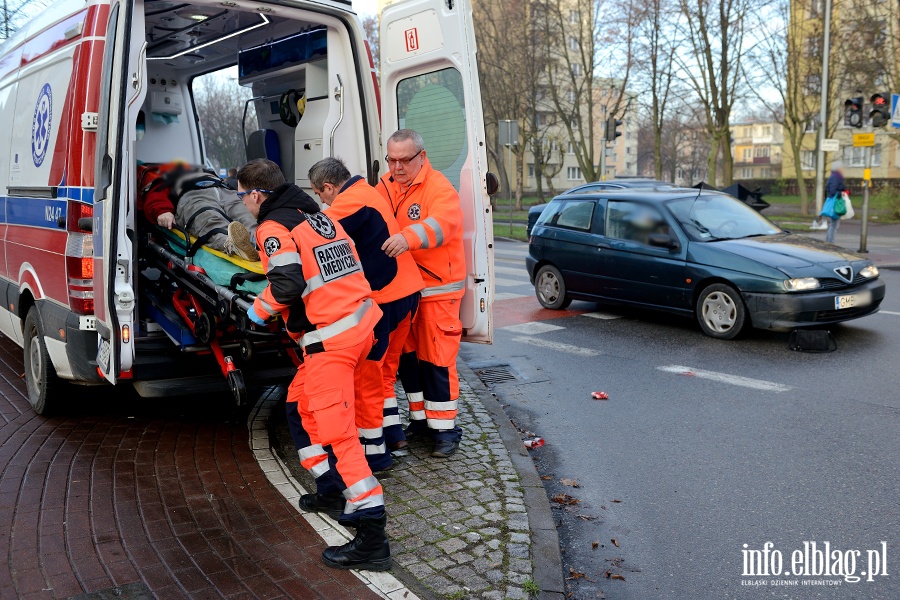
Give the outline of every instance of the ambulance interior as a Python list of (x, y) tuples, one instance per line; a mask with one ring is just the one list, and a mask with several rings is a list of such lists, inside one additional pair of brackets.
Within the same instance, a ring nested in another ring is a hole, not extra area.
[[(342, 158), (352, 173), (377, 173), (372, 148), (378, 148), (378, 123), (370, 122), (375, 91), (365, 85), (371, 66), (368, 52), (350, 11), (322, 6), (322, 12), (244, 2), (240, 6), (219, 2), (137, 1), (136, 10), (143, 10), (146, 40), (142, 93), (129, 110), (130, 133), (137, 164), (182, 161), (207, 167), (219, 174), (242, 165), (247, 159), (267, 158), (279, 164), (287, 180), (311, 192), (306, 174), (314, 163), (329, 155)], [(146, 350), (165, 349), (165, 334), (184, 349), (191, 349), (191, 338), (166, 327), (159, 303), (149, 301), (160, 287), (160, 269), (147, 268), (146, 260), (135, 260), (141, 324), (136, 330), (137, 345)], [(132, 200), (128, 228), (140, 232), (144, 226)], [(216, 90), (212, 101), (199, 102), (198, 97), (204, 84)], [(232, 150), (230, 162), (213, 153), (218, 141), (219, 151)], [(230, 134), (225, 145), (211, 136), (221, 137), (224, 130)], [(249, 354), (251, 346), (241, 340), (241, 355)], [(140, 258), (145, 258), (141, 244), (133, 245)], [(143, 40), (135, 40), (131, 49), (139, 48)]]
[[(365, 94), (360, 75), (371, 68), (368, 51), (352, 24), (354, 14), (331, 8), (328, 13), (251, 3), (191, 2), (137, 1), (137, 11), (143, 5), (146, 36), (145, 95), (140, 114), (131, 115), (138, 130), (134, 156), (145, 163), (181, 160), (214, 168), (217, 172), (240, 167), (244, 159), (268, 158), (279, 164), (287, 179), (310, 191), (306, 174), (313, 163), (328, 155), (342, 158), (352, 173), (367, 174), (377, 157), (369, 154), (377, 143), (378, 124), (369, 122)], [(216, 139), (206, 139), (225, 128), (238, 143), (237, 154), (215, 156)], [(197, 102), (205, 84), (213, 90), (215, 101)], [(237, 164), (222, 164), (229, 159)]]

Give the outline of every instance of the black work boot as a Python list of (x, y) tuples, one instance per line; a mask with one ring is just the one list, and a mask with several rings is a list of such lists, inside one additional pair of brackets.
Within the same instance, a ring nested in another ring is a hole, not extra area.
[(346, 500), (341, 493), (333, 494), (326, 494), (313, 493), (302, 495), (298, 503), (301, 509), (308, 512), (317, 512), (324, 513), (336, 520), (340, 518), (343, 513), (346, 504)]
[(355, 569), (379, 571), (384, 571), (390, 569), (391, 565), (390, 551), (385, 529), (387, 519), (386, 514), (379, 517), (361, 517), (356, 524), (357, 528), (355, 537), (347, 543), (341, 546), (330, 546), (323, 551), (323, 560), (327, 566), (342, 569)]

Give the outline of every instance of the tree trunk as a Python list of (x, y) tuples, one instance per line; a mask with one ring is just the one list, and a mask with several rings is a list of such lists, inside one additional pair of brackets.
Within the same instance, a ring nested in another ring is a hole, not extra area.
[(710, 147), (707, 163), (707, 183), (714, 187), (717, 187), (717, 167), (718, 153), (720, 146), (719, 140), (714, 138), (713, 142)]

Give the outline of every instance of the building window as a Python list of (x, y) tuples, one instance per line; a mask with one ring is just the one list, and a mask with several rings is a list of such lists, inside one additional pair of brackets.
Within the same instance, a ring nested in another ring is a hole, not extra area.
[(569, 181), (580, 180), (582, 179), (582, 175), (579, 167), (567, 167), (567, 178)]
[(577, 51), (579, 48), (578, 40), (575, 36), (570, 36), (568, 39), (568, 43), (569, 49), (573, 51)]
[(573, 90), (569, 90), (567, 93), (566, 97), (568, 102), (574, 104), (576, 101), (576, 92)]
[(771, 178), (772, 175), (771, 168), (763, 168), (761, 172), (761, 177), (764, 178)]
[(533, 163), (529, 163), (528, 166), (528, 177), (530, 178), (534, 178), (535, 176), (535, 166)]
[(569, 10), (569, 24), (578, 24), (581, 20), (580, 11), (576, 10)]
[(815, 152), (810, 150), (802, 150), (800, 154), (801, 154), (801, 166), (802, 170), (815, 170), (816, 161)]
[(770, 148), (767, 146), (759, 146), (754, 149), (754, 157), (770, 157)]
[(818, 130), (819, 115), (817, 114), (809, 114), (806, 119), (804, 133), (814, 133)]
[(812, 74), (807, 76), (804, 82), (804, 93), (807, 95), (815, 95), (820, 94), (821, 90), (821, 76), (818, 74)]
[(742, 152), (742, 159), (745, 161), (750, 161), (752, 157), (752, 149), (750, 148), (744, 148)]
[(741, 175), (743, 179), (749, 179), (753, 177), (753, 169), (748, 167), (744, 167), (741, 171)]
[(579, 78), (582, 74), (582, 65), (578, 63), (573, 63), (571, 66), (571, 70), (573, 75)]
[(567, 150), (567, 154), (571, 155), (575, 154), (575, 148), (574, 144), (570, 141), (571, 142), (568, 142)]
[(824, 12), (824, 0), (808, 0), (809, 4), (809, 9), (808, 14), (809, 18), (817, 18), (821, 16)]

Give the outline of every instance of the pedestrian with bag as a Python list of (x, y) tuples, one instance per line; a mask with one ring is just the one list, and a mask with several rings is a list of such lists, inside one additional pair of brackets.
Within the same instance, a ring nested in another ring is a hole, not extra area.
[(847, 212), (842, 195), (845, 190), (845, 184), (842, 169), (842, 165), (840, 161), (834, 161), (832, 164), (832, 171), (826, 183), (825, 190), (826, 200), (820, 215), (828, 219), (828, 227), (825, 238), (827, 242), (834, 243), (834, 239), (840, 224), (840, 218)]

